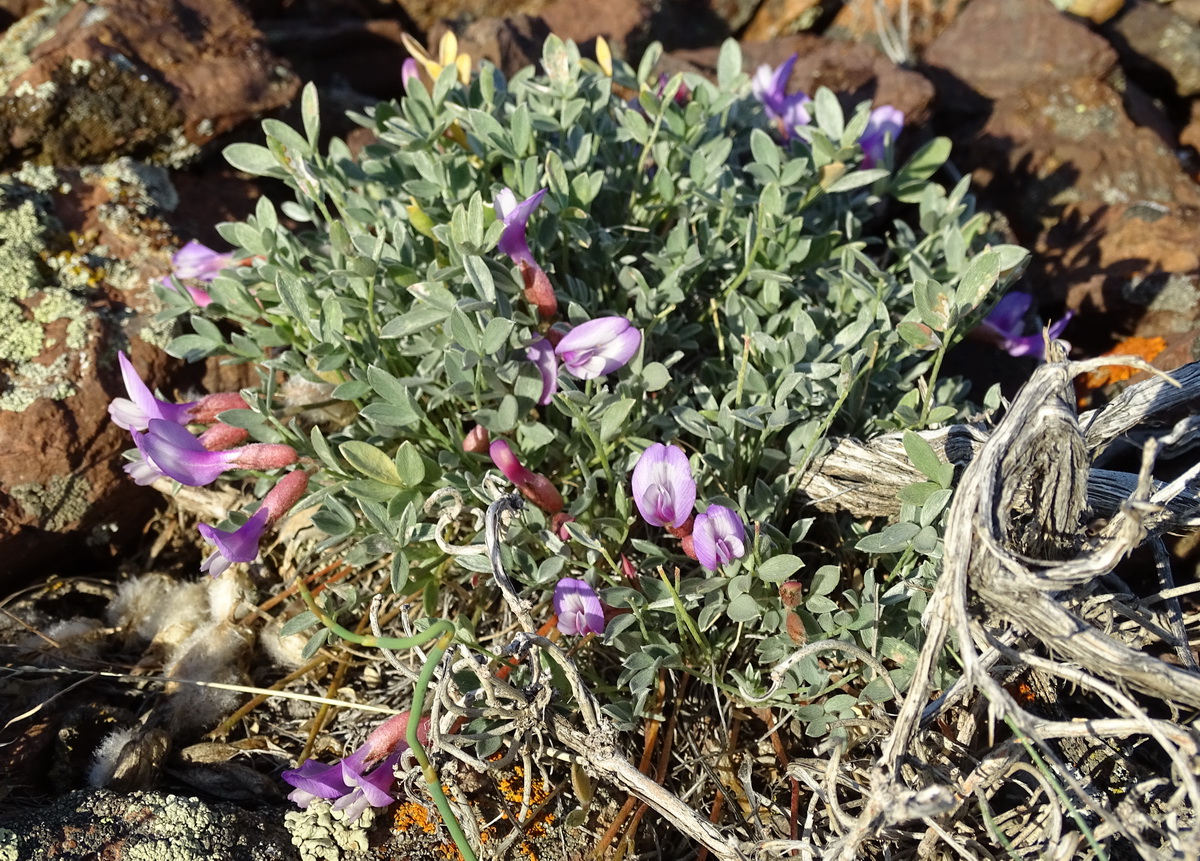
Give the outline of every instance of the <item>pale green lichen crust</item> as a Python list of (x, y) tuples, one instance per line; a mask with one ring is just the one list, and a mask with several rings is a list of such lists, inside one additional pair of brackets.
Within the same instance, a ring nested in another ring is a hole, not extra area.
[(355, 823), (349, 823), (343, 811), (333, 811), (329, 802), (315, 799), (306, 810), (291, 811), (285, 815), (285, 826), (292, 835), (292, 843), (299, 851), (302, 861), (355, 861), (369, 857), (368, 830), (374, 819), (375, 809), (367, 808)]
[[(102, 363), (115, 363), (116, 350), (128, 348), (127, 330), (136, 324), (138, 336), (151, 343), (163, 345), (172, 337), (172, 322), (154, 320), (159, 306), (142, 272), (150, 255), (163, 253), (147, 247), (134, 252), (128, 261), (109, 257), (107, 248), (64, 233), (53, 214), (53, 194), (70, 192), (71, 186), (52, 168), (26, 166), (16, 173), (0, 176), (0, 410), (21, 412), (41, 397), (60, 401), (76, 393), (80, 380), (92, 377), (90, 341), (108, 331)], [(112, 164), (83, 170), (81, 180), (106, 188), (110, 200), (97, 211), (101, 223), (123, 235), (138, 235), (140, 224), (151, 223), (157, 214), (175, 208), (179, 199), (164, 170), (123, 159)], [(121, 291), (140, 291), (142, 314), (89, 305), (89, 298), (103, 281)]]
[(88, 510), (91, 496), (88, 482), (77, 476), (54, 476), (46, 485), (28, 484), (15, 486), (10, 489), (10, 493), (21, 505), (27, 515), (41, 523), (44, 528), (52, 532), (63, 530), (80, 520)]
[(0, 817), (0, 861), (12, 857), (26, 861), (106, 858), (118, 846), (121, 861), (209, 861), (246, 858), (258, 861), (283, 861), (296, 857), (279, 822), (279, 808), (244, 810), (234, 805), (157, 792), (136, 792), (120, 794), (105, 790), (82, 790), (63, 796), (48, 807), (12, 811)]

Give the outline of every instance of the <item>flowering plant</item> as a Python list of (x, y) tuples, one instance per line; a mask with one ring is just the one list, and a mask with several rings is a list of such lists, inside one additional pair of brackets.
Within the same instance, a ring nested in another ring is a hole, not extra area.
[[(814, 523), (797, 483), (834, 432), (863, 435), (948, 421), (970, 410), (963, 381), (938, 376), (945, 350), (980, 316), (976, 310), (1025, 258), (1022, 250), (989, 242), (986, 219), (975, 214), (965, 181), (948, 191), (931, 179), (949, 154), (947, 142), (935, 138), (902, 162), (894, 156), (900, 120), (862, 104), (849, 111), (825, 88), (802, 100), (783, 91), (789, 68), (748, 79), (733, 41), (721, 50), (716, 82), (687, 74), (658, 85), (653, 47), (638, 67), (582, 59), (574, 45), (549, 38), (541, 72), (526, 70), (509, 81), (488, 64), (464, 81), (459, 63), (425, 64), (433, 89), (410, 79), (406, 97), (355, 117), (376, 136), (357, 157), (337, 138), (321, 152), (315, 90), (304, 92), (302, 133), (267, 119), (267, 145), (235, 144), (226, 153), (234, 167), (286, 182), (295, 198), (277, 204), (262, 197), (252, 218), (219, 227), (241, 264), (212, 278), (206, 307), (171, 305), (192, 327), (168, 348), (176, 356), (226, 355), (261, 368), (263, 384), (220, 418), (265, 446), (288, 446), (308, 465), (314, 524), (350, 566), (385, 565), (390, 593), (479, 602), (447, 625), (467, 648), (478, 645), (479, 627), (503, 627), (494, 589), (474, 587), (493, 564), (481, 551), (448, 547), (436, 503), (449, 493), (484, 506), (511, 483), (531, 502), (499, 551), (535, 617), (557, 616), (560, 636), (589, 635), (621, 665), (602, 709), (626, 727), (634, 726), (661, 672), (683, 670), (730, 694), (765, 691), (765, 672), (795, 649), (799, 629), (893, 656), (910, 654), (938, 550), (936, 536), (911, 552), (885, 540), (854, 546), (871, 524), (844, 523), (805, 543)], [(910, 673), (897, 658), (889, 678), (865, 682), (855, 696), (829, 697), (836, 669), (809, 659), (793, 666), (771, 702), (804, 707), (807, 731), (816, 737)], [(168, 447), (185, 441), (164, 419), (151, 420), (146, 452), (165, 471), (274, 467), (263, 449), (259, 461)], [(324, 644), (341, 607), (333, 591), (302, 623), (326, 622), (306, 653)], [(207, 529), (224, 564), (251, 553)], [(949, 496), (929, 492), (920, 517), (933, 524)], [(479, 538), (466, 518), (455, 522), (465, 543)]]

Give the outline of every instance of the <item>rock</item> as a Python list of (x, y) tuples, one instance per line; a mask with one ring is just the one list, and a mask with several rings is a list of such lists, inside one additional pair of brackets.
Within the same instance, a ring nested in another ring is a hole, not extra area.
[(380, 101), (403, 96), (401, 68), (407, 54), (399, 37), (405, 29), (400, 21), (387, 19), (357, 19), (344, 16), (337, 18), (307, 18), (264, 21), (260, 25), (271, 50), (288, 59), (301, 79), (315, 82), (323, 88), (331, 84), (334, 78), (358, 92)]
[(159, 216), (174, 204), (174, 192), (161, 169), (121, 162), (101, 168), (57, 172), (49, 168), (27, 169), (17, 176), (0, 177), (0, 396), (0, 536), (0, 591), (37, 565), (50, 574), (56, 564), (104, 554), (137, 536), (158, 495), (134, 485), (121, 470), (121, 452), (128, 447), (128, 435), (110, 422), (106, 409), (112, 397), (125, 394), (116, 363), (116, 350), (126, 349), (153, 388), (166, 382), (167, 357), (161, 349), (170, 328), (153, 320), (160, 306), (149, 285), (167, 271), (171, 231)]
[(485, 17), (496, 17), (501, 18), (523, 13), (536, 15), (546, 4), (546, 0), (398, 0), (399, 5), (419, 30), (431, 34), (429, 41), (436, 45), (436, 39), (432, 38), (432, 31), (439, 22), (454, 21), (464, 24), (473, 20)]
[(821, 0), (765, 0), (758, 8), (742, 35), (743, 40), (750, 42), (768, 41), (774, 38), (811, 29), (824, 12)]
[[(820, 86), (827, 87), (837, 94), (846, 108), (852, 109), (861, 101), (870, 101), (877, 105), (890, 104), (905, 112), (907, 125), (921, 123), (928, 119), (934, 89), (928, 80), (919, 73), (897, 67), (869, 45), (836, 42), (805, 34), (800, 34), (762, 43), (743, 43), (742, 48), (744, 69), (751, 75), (760, 64), (777, 66), (795, 52), (799, 55), (790, 80), (789, 91), (803, 91), (811, 94)], [(661, 66), (667, 71), (696, 71), (714, 78), (719, 47), (675, 51), (664, 56)]]
[(284, 811), (270, 806), (250, 811), (226, 802), (210, 802), (158, 792), (136, 792), (124, 795), (105, 790), (76, 791), (60, 798), (47, 807), (22, 810), (0, 816), (0, 857), (34, 861), (65, 861), (69, 859), (103, 858), (107, 861), (131, 861), (152, 858), (162, 861), (211, 861), (215, 859), (252, 858), (271, 861), (300, 858), (283, 823)]
[(47, 4), (9, 29), (0, 40), (0, 165), (26, 160), (63, 165), (107, 162), (119, 156), (133, 156), (166, 164), (181, 164), (195, 157), (199, 147), (247, 119), (288, 103), (298, 90), (298, 81), (267, 48), (252, 22), (233, 0), (99, 0), (95, 3), (63, 2)]
[(1082, 24), (1058, 13), (1047, 0), (974, 0), (929, 48), (922, 60), (937, 88), (939, 103), (953, 109), (966, 104), (984, 112), (988, 106), (979, 96), (994, 100), (1036, 85), (1047, 88), (1076, 79), (1099, 80), (1116, 64), (1116, 52), (1105, 40)]
[[(457, 34), (460, 52), (468, 54), (474, 63), (486, 58), (509, 78), (526, 66), (540, 61), (543, 41), (552, 31), (542, 19), (525, 15), (517, 15), (507, 18), (482, 18), (472, 22)], [(436, 46), (443, 28), (438, 27), (431, 34), (431, 39)]]
[(1143, 0), (1135, 0), (1126, 6), (1125, 12), (1108, 24), (1104, 32), (1120, 53), (1122, 62), (1131, 73), (1140, 73), (1150, 78), (1165, 78), (1176, 94), (1185, 98), (1200, 95), (1200, 25), (1186, 20), (1173, 12), (1170, 6)]
[(630, 59), (641, 51), (650, 40), (660, 37), (649, 33), (653, 10), (651, 5), (637, 0), (609, 0), (604, 5), (604, 15), (597, 15), (595, 5), (585, 0), (555, 0), (542, 8), (538, 13), (550, 31), (565, 39), (571, 39), (581, 46), (593, 41), (598, 36), (605, 36), (615, 56)]
[(1126, 0), (1069, 0), (1069, 5), (1066, 6), (1065, 11), (1072, 15), (1090, 20), (1094, 23), (1103, 24), (1119, 12), (1120, 12)]
[(1112, 334), (1143, 337), (1162, 336), (1177, 348), (1179, 338), (1200, 327), (1200, 207), (1139, 202), (1094, 208), (1090, 213), (1073, 206), (1040, 242), (1036, 252), (1043, 271), (1035, 276), (1046, 282), (1067, 285), (1066, 304), (1087, 316), (1093, 324), (1072, 331), (1071, 340), (1087, 354), (1096, 355), (1112, 348)]
[[(920, 55), (936, 37), (949, 26), (964, 5), (966, 0), (849, 0), (838, 9), (825, 32), (827, 37), (852, 41), (863, 41), (885, 50), (884, 38), (895, 44), (894, 51), (903, 55), (904, 60)], [(900, 57), (892, 55), (889, 50), (889, 57), (898, 61)], [(881, 39), (881, 25), (886, 35)]]

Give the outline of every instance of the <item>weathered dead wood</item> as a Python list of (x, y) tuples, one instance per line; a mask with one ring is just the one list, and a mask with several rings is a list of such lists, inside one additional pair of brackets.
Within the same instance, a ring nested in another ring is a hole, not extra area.
[[(1170, 664), (1140, 647), (1152, 634), (1141, 620), (1153, 617), (1149, 604), (1128, 617), (1137, 636), (1124, 635), (1125, 626), (1100, 627), (1079, 612), (1086, 603), (1104, 600), (1094, 589), (1134, 548), (1168, 531), (1193, 528), (1197, 496), (1189, 487), (1200, 466), (1169, 482), (1153, 482), (1152, 471), (1159, 447), (1186, 444), (1197, 431), (1190, 412), (1200, 412), (1200, 364), (1176, 372), (1181, 387), (1156, 379), (1132, 388), (1115, 403), (1090, 416), (1082, 429), (1074, 411), (1071, 378), (1096, 366), (1098, 362), (1068, 363), (1060, 356), (1037, 370), (990, 435), (971, 430), (972, 442), (985, 435), (960, 478), (947, 519), (943, 571), (926, 613), (927, 636), (911, 687), (886, 739), (859, 817), (824, 857), (846, 859), (861, 857), (866, 842), (878, 840), (913, 812), (895, 804), (895, 798), (938, 786), (931, 763), (920, 764), (941, 747), (919, 744), (921, 715), (932, 692), (933, 672), (953, 631), (966, 691), (982, 695), (992, 720), (1002, 719), (1041, 750), (1043, 766), (1000, 759), (975, 788), (993, 786), (1015, 767), (1043, 782), (1040, 769), (1051, 768), (1054, 780), (1071, 791), (1067, 805), (1045, 820), (1056, 824), (1042, 845), (1057, 845), (1073, 805), (1085, 806), (1100, 820), (1096, 835), (1121, 835), (1143, 858), (1200, 858), (1195, 812), (1200, 803), (1200, 762), (1195, 735), (1170, 721), (1153, 718), (1129, 691), (1200, 709), (1200, 672)], [(1135, 727), (1162, 749), (1173, 766), (1168, 780), (1179, 788), (1164, 802), (1161, 822), (1152, 822), (1138, 800), (1107, 798), (1085, 771), (1065, 763), (1048, 739), (1068, 737), (1072, 721), (1053, 722), (1031, 714), (1008, 693), (992, 670), (997, 649), (1011, 668), (1025, 666), (1101, 695), (1117, 717), (1090, 725), (1096, 738), (1123, 738)], [(837, 446), (815, 467), (827, 477), (807, 479), (802, 486), (820, 489), (813, 497), (852, 499), (879, 514), (884, 494), (868, 504), (868, 474), (897, 484), (905, 469), (893, 442)], [(1092, 459), (1123, 434), (1146, 437), (1141, 472), (1089, 474)], [(954, 847), (950, 825), (964, 805), (924, 815), (929, 837)], [(883, 470), (867, 467), (871, 447), (886, 451)], [(955, 784), (947, 788), (963, 800), (974, 790)], [(1052, 807), (1061, 803), (1046, 785), (1044, 803)], [(1102, 525), (1092, 520), (1094, 510), (1109, 517)]]

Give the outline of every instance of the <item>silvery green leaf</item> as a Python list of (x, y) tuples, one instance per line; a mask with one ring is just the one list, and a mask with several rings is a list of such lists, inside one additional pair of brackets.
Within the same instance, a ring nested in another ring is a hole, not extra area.
[(317, 89), (315, 84), (310, 81), (304, 86), (301, 96), (301, 112), (302, 120), (309, 147), (314, 150), (317, 146), (320, 132), (320, 118)]
[(780, 554), (762, 562), (753, 570), (756, 576), (768, 583), (782, 583), (804, 567), (804, 561), (796, 556), (789, 554)]
[(877, 555), (900, 552), (908, 547), (921, 528), (915, 523), (902, 522), (887, 526), (879, 533), (868, 535), (861, 539), (855, 544), (855, 548), (863, 552)]
[(842, 576), (840, 568), (835, 565), (823, 565), (815, 572), (808, 586), (808, 592), (813, 595), (828, 595), (840, 584)]
[(278, 634), (281, 638), (291, 636), (299, 633), (314, 625), (318, 624), (318, 618), (310, 611), (304, 610), (284, 623), (280, 628)]
[(222, 152), (227, 162), (236, 169), (252, 175), (279, 178), (285, 178), (289, 175), (273, 154), (265, 147), (256, 144), (244, 143), (237, 143), (226, 146)]
[(743, 64), (741, 48), (737, 40), (728, 37), (722, 44), (718, 54), (717, 63), (717, 85), (723, 90), (731, 90), (743, 73), (742, 68)]
[(812, 114), (816, 124), (830, 139), (840, 141), (844, 130), (844, 116), (836, 95), (826, 87), (818, 87), (813, 97), (812, 106)]

